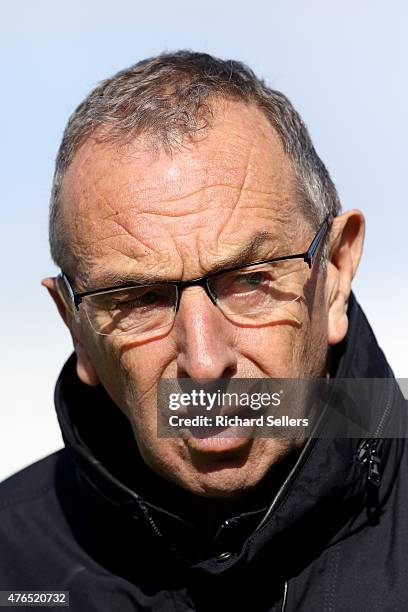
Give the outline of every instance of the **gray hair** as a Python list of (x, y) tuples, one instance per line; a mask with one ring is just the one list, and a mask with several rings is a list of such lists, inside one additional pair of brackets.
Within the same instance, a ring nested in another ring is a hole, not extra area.
[[(326, 168), (316, 152), (306, 127), (299, 115), (285, 95), (266, 86), (263, 80), (257, 78), (253, 71), (241, 62), (216, 58), (209, 54), (184, 51), (166, 53), (139, 62), (103, 81), (90, 93), (69, 118), (57, 155), (51, 195), (49, 230), (51, 254), (54, 262), (71, 275), (78, 265), (71, 251), (64, 227), (59, 199), (63, 177), (77, 150), (86, 139), (98, 130), (98, 137), (107, 142), (127, 142), (143, 134), (156, 146), (161, 146), (168, 150), (178, 146), (187, 135), (191, 136), (209, 126), (212, 113), (211, 102), (216, 99), (230, 99), (254, 104), (263, 111), (276, 131), (294, 170), (302, 212), (313, 228), (317, 228), (328, 214), (335, 217), (341, 210), (338, 194)], [(323, 263), (326, 259), (327, 246), (325, 242)]]

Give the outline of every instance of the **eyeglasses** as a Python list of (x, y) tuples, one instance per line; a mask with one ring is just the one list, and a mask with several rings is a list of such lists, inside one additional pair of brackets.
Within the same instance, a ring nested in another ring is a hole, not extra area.
[(243, 326), (262, 326), (272, 322), (279, 315), (282, 308), (300, 299), (303, 293), (305, 278), (305, 264), (311, 269), (317, 250), (329, 227), (329, 215), (327, 215), (306, 252), (252, 263), (230, 268), (195, 279), (186, 281), (164, 281), (157, 283), (129, 283), (124, 285), (79, 292), (74, 291), (72, 280), (62, 271), (57, 278), (57, 287), (61, 297), (73, 313), (78, 315), (83, 308), (93, 330), (98, 334), (109, 336), (134, 335), (141, 339), (151, 338), (171, 328), (180, 305), (182, 290), (187, 287), (198, 286), (202, 287), (213, 304), (220, 308), (223, 314), (235, 324)]

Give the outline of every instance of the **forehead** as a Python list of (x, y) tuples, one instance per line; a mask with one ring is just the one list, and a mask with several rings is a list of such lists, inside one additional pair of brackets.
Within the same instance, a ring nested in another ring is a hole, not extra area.
[(89, 138), (76, 154), (64, 178), (61, 193), (61, 202), (64, 221), (73, 252), (86, 276), (94, 277), (105, 267), (128, 272), (139, 271), (141, 266), (149, 272), (156, 269), (173, 278), (205, 273), (219, 257), (229, 257), (255, 234), (263, 230), (276, 234), (276, 247), (282, 248), (296, 233), (293, 220), (299, 216), (295, 194), (293, 173), (278, 136), (265, 116), (259, 109), (236, 102), (226, 102), (215, 107), (211, 128), (171, 153), (161, 150), (153, 153), (145, 140), (140, 138), (126, 146), (107, 144)]

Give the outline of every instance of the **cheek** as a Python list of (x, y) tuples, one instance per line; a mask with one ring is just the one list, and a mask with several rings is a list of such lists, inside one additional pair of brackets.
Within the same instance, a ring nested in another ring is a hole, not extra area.
[(165, 364), (163, 342), (152, 342), (142, 345), (133, 345), (130, 338), (109, 338), (98, 336), (86, 339), (87, 351), (102, 384), (113, 400), (126, 415), (134, 411), (135, 405), (146, 401), (155, 391), (155, 383), (162, 374)]
[[(300, 330), (289, 325), (282, 324), (260, 329), (245, 330), (241, 335), (237, 349), (240, 354), (244, 356), (247, 361), (255, 365), (262, 373), (259, 375), (270, 377), (290, 377), (293, 373), (293, 358), (295, 353), (294, 347), (299, 340)], [(257, 377), (257, 372), (248, 372), (250, 376)]]
[(143, 345), (133, 346), (127, 341), (116, 347), (112, 357), (117, 365), (117, 380), (115, 386), (117, 393), (125, 407), (126, 412), (134, 414), (135, 406), (138, 406), (138, 413), (151, 413), (156, 401), (156, 386), (158, 381), (162, 376), (171, 357), (171, 352), (166, 341), (163, 339), (159, 341), (147, 343)]
[[(260, 369), (266, 377), (293, 377), (302, 376), (307, 369), (307, 362), (310, 357), (310, 338), (312, 334), (312, 322), (308, 315), (307, 302), (296, 302), (287, 307), (280, 318), (273, 324), (265, 327), (242, 330), (237, 337), (236, 350)], [(256, 372), (251, 374), (256, 377)]]

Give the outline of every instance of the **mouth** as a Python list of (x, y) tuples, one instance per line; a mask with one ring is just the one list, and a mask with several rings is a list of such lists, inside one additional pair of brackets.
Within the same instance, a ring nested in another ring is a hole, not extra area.
[(252, 436), (244, 437), (233, 436), (227, 437), (224, 430), (222, 434), (212, 432), (212, 435), (200, 437), (190, 435), (184, 439), (185, 443), (193, 454), (197, 453), (201, 455), (224, 456), (232, 453), (236, 454), (237, 451), (242, 451), (248, 447), (248, 444), (252, 443), (253, 438)]
[[(252, 441), (256, 427), (255, 419), (260, 417), (254, 411), (238, 407), (230, 406), (228, 410), (221, 411), (217, 416), (222, 424), (207, 426), (205, 425), (185, 428), (182, 433), (182, 437), (189, 448), (195, 452), (204, 453), (224, 453), (238, 450), (248, 446), (249, 441)], [(243, 420), (249, 423), (245, 425), (241, 424)], [(212, 416), (213, 420), (217, 417)]]
[[(227, 392), (228, 399), (224, 404), (220, 400), (206, 403), (200, 396), (200, 402), (192, 402), (186, 405), (180, 405), (176, 408), (178, 421), (177, 425), (178, 435), (184, 442), (191, 452), (195, 453), (227, 456), (248, 447), (249, 442), (253, 440), (256, 428), (263, 425), (262, 416), (266, 411), (264, 406), (254, 409), (246, 403), (241, 405), (234, 387), (229, 387), (230, 381), (212, 381), (206, 386), (201, 383), (197, 388), (190, 385), (182, 388), (184, 392), (192, 395), (194, 390), (199, 394), (203, 389), (207, 394), (211, 392), (220, 394), (220, 388), (223, 393)], [(255, 382), (251, 380), (249, 391), (245, 395), (263, 391), (262, 381)], [(168, 401), (166, 401), (165, 408), (167, 409)]]

